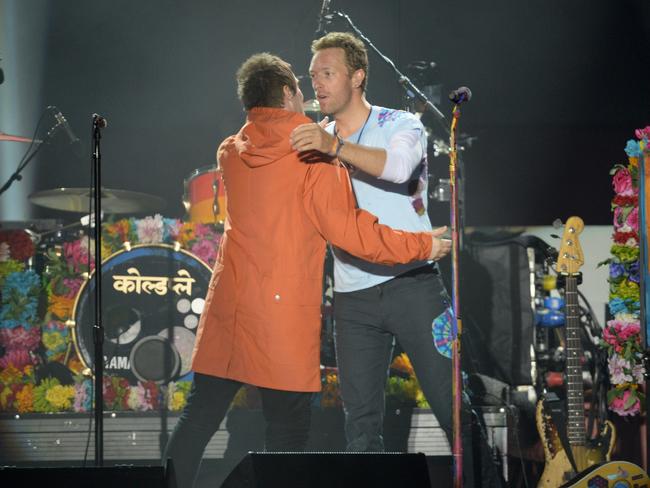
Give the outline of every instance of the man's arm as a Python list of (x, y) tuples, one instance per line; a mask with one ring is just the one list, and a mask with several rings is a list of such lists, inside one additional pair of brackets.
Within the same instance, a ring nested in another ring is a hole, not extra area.
[(332, 156), (338, 155), (339, 160), (343, 161), (368, 174), (381, 179), (397, 183), (408, 181), (416, 167), (421, 163), (423, 156), (423, 148), (420, 141), (421, 130), (416, 128), (399, 131), (391, 137), (388, 149), (370, 147), (346, 141), (341, 145), (336, 136), (327, 132), (321, 125), (314, 123), (300, 125), (293, 130), (290, 139), (293, 148), (299, 152), (308, 151), (317, 151)]
[(408, 232), (395, 230), (379, 223), (377, 217), (363, 210), (356, 208), (349, 175), (342, 168), (324, 164), (312, 164), (307, 172), (303, 197), (304, 207), (310, 219), (322, 236), (332, 244), (362, 259), (373, 262), (390, 265), (428, 259), (439, 260), (450, 252), (450, 241), (440, 238), (446, 229), (445, 227), (429, 232)]

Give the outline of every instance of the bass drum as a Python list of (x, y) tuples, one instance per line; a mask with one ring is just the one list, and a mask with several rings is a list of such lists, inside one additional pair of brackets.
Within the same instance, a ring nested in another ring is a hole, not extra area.
[[(196, 330), (203, 309), (211, 275), (210, 267), (189, 252), (163, 244), (134, 246), (130, 249), (113, 254), (102, 263), (102, 321), (104, 329), (104, 370), (107, 375), (124, 377), (132, 384), (142, 381), (154, 381), (160, 383), (178, 379), (190, 373), (190, 365)], [(80, 359), (85, 366), (93, 371), (94, 357), (93, 325), (95, 321), (95, 301), (96, 275), (93, 271), (78, 293), (73, 312), (73, 340)]]

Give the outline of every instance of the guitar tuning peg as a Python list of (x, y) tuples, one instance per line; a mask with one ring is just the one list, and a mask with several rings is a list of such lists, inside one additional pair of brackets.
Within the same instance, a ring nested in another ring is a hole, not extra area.
[(562, 228), (564, 224), (562, 223), (561, 219), (557, 218), (552, 223), (553, 228), (558, 229)]

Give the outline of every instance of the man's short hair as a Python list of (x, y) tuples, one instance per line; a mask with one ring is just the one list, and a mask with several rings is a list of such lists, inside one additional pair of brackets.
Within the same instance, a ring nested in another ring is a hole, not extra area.
[(288, 86), (295, 95), (297, 88), (297, 80), (289, 64), (277, 56), (265, 52), (252, 55), (239, 68), (236, 75), (238, 95), (247, 111), (255, 107), (269, 107), (282, 108), (284, 97), (283, 87)]
[(321, 50), (331, 48), (342, 48), (345, 54), (345, 60), (350, 75), (360, 68), (364, 71), (365, 76), (360, 86), (363, 92), (365, 90), (368, 77), (369, 67), (367, 50), (363, 42), (352, 34), (345, 32), (331, 32), (312, 42), (311, 50), (313, 54)]

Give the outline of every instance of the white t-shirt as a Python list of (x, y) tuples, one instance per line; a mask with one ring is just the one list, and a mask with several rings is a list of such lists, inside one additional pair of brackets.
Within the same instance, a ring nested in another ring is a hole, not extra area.
[[(427, 214), (427, 188), (428, 184), (426, 150), (427, 146), (426, 133), (420, 120), (412, 114), (404, 111), (372, 106), (369, 118), (364, 127), (346, 139), (350, 142), (376, 148), (385, 148), (388, 152), (387, 164), (380, 179), (359, 171), (352, 173), (352, 183), (359, 207), (368, 211), (378, 217), (379, 222), (395, 229), (409, 231), (430, 231), (432, 227)], [(406, 265), (387, 266), (370, 263), (357, 258), (337, 248), (333, 248), (334, 260), (334, 289), (338, 292), (350, 292), (368, 288), (389, 280), (407, 271), (425, 265), (424, 261), (410, 263)], [(333, 132), (335, 125), (331, 123), (326, 130)], [(381, 178), (390, 178), (400, 182), (388, 181)], [(417, 143), (411, 144), (414, 139)]]

